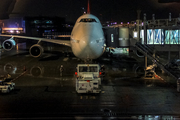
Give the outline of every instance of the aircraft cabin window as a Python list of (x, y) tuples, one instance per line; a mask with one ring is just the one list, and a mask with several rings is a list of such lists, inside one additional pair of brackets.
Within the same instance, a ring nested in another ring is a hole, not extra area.
[(81, 19), (80, 22), (98, 22), (94, 19), (88, 18), (86, 19)]

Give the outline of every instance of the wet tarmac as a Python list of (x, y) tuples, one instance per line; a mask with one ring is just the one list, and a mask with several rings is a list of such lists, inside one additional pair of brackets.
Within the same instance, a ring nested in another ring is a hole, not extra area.
[[(5, 119), (19, 118), (24, 119), (64, 119), (148, 119), (170, 119), (179, 118), (180, 104), (180, 93), (177, 92), (176, 87), (176, 81), (166, 75), (159, 72), (164, 80), (156, 79), (145, 79), (141, 78), (143, 72), (138, 68), (142, 68), (142, 60), (137, 60), (131, 57), (120, 56), (119, 58), (111, 58), (101, 57), (100, 59), (93, 61), (95, 63), (104, 64), (106, 68), (106, 75), (102, 82), (102, 92), (99, 94), (78, 94), (75, 90), (75, 77), (76, 65), (84, 62), (71, 55), (68, 57), (61, 53), (51, 54), (45, 54), (40, 58), (32, 58), (27, 51), (17, 50), (14, 49), (8, 52), (0, 49), (0, 75), (6, 75), (8, 72), (12, 77), (12, 81), (16, 83), (15, 90), (7, 94), (0, 94), (0, 118)], [(62, 64), (64, 67), (64, 72), (61, 77), (59, 69)], [(25, 65), (26, 71), (23, 70)]]

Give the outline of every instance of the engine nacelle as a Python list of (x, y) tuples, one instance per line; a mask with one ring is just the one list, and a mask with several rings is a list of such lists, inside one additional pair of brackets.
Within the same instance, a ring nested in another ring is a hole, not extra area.
[(7, 50), (5, 51), (10, 51), (16, 44), (16, 42), (12, 39), (7, 39), (9, 40), (5, 40), (2, 44), (3, 49)]
[(40, 57), (43, 53), (44, 52), (44, 48), (40, 45), (38, 44), (34, 44), (36, 45), (31, 46), (29, 50), (30, 55), (34, 57)]

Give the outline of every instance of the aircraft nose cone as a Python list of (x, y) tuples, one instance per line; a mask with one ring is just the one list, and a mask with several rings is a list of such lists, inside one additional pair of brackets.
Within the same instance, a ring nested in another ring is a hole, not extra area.
[(80, 40), (79, 45), (81, 50), (85, 50), (88, 46), (89, 42), (89, 38), (90, 37), (86, 36), (84, 37)]
[(81, 55), (87, 56), (85, 57), (87, 58), (91, 58), (92, 59), (96, 58), (100, 56), (102, 52), (102, 48), (97, 44), (96, 39), (92, 36), (85, 36), (80, 40), (79, 45), (82, 52)]
[(82, 38), (79, 44), (80, 44), (81, 51), (82, 50), (87, 50), (92, 48), (95, 40), (93, 37), (94, 36), (86, 36)]

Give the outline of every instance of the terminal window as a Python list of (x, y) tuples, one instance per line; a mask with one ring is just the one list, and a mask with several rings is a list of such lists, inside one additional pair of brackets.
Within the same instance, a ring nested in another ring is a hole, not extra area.
[(133, 33), (133, 37), (136, 38), (137, 38), (137, 31), (134, 31)]
[[(147, 44), (180, 44), (180, 32), (179, 28), (178, 30), (171, 30), (155, 29), (147, 29)], [(145, 31), (141, 30), (140, 38), (142, 39), (142, 45), (144, 42), (144, 32)]]
[(114, 42), (114, 37), (112, 33), (111, 36), (111, 42)]

